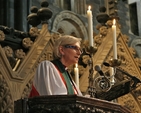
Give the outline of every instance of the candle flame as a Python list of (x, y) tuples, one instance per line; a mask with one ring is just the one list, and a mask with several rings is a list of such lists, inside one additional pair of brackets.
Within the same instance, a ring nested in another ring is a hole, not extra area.
[(114, 26), (116, 24), (116, 20), (114, 18), (113, 23)]
[(88, 6), (88, 10), (92, 9), (91, 8), (91, 6)]
[(75, 65), (76, 69), (78, 66), (77, 62)]

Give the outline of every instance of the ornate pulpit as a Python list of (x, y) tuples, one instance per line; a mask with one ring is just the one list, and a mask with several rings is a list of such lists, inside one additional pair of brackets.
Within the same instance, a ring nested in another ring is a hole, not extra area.
[(84, 97), (85, 96), (69, 95), (55, 95), (51, 96), (51, 95), (49, 96), (41, 96), (25, 99), (23, 99), (15, 101), (15, 112), (13, 113), (131, 113), (128, 109), (116, 103), (111, 102), (94, 98)]

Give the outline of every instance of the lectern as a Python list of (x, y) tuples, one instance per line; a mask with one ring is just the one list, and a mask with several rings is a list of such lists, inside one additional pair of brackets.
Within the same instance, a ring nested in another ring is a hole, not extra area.
[(14, 113), (131, 113), (128, 109), (116, 103), (111, 102), (94, 98), (84, 97), (85, 96), (69, 95), (54, 95), (52, 96), (40, 96), (26, 99), (22, 99), (15, 101), (15, 105), (14, 106), (15, 108)]

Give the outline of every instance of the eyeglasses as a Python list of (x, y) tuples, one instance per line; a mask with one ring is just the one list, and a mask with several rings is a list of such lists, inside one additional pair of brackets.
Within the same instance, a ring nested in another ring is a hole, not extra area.
[(77, 46), (69, 45), (64, 45), (65, 48), (68, 48), (73, 49), (77, 51), (81, 51), (79, 52), (83, 53), (83, 50)]

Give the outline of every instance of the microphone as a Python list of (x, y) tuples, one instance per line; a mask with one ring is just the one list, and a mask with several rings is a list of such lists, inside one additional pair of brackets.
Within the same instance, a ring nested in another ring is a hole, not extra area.
[(97, 66), (96, 64), (95, 69), (101, 76), (105, 76), (104, 75), (103, 71), (102, 71), (100, 66), (98, 64)]

